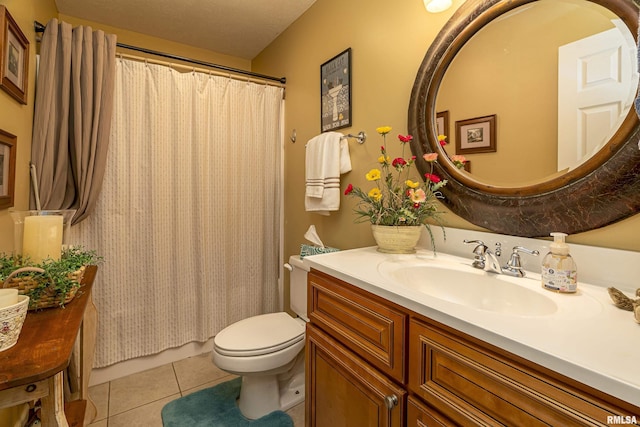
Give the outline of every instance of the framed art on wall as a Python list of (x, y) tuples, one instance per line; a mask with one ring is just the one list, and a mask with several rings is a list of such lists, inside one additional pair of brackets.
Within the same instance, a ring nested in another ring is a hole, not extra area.
[(0, 129), (0, 209), (5, 209), (14, 206), (15, 176), (16, 154), (16, 145), (17, 137)]
[(449, 111), (436, 112), (436, 126), (438, 135), (442, 135), (449, 136)]
[(496, 115), (491, 115), (459, 121), (456, 121), (456, 154), (466, 154), (496, 152)]
[(351, 126), (352, 120), (351, 93), (351, 47), (321, 65), (320, 73), (321, 75), (321, 132), (329, 131), (343, 128)]
[(27, 89), (28, 75), (29, 53), (29, 42), (5, 6), (0, 6), (0, 48), (1, 52), (0, 63), (0, 87), (17, 100), (23, 104), (27, 104)]

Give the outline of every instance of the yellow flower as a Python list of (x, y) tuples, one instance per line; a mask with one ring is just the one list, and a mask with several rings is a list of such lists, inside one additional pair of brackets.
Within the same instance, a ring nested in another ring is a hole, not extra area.
[(372, 199), (376, 201), (379, 201), (382, 197), (382, 193), (379, 188), (374, 188), (369, 191), (368, 196)]
[(389, 133), (392, 129), (391, 127), (387, 126), (384, 126), (376, 128), (376, 132), (377, 132), (381, 135), (385, 135)]
[(414, 182), (410, 180), (406, 180), (405, 182), (406, 186), (413, 189), (417, 188), (420, 184), (419, 182)]
[(447, 136), (443, 135), (438, 135), (438, 141), (443, 141), (447, 139)]
[(391, 160), (390, 156), (386, 156), (382, 155), (378, 158), (378, 162), (381, 164), (388, 164), (392, 161)]
[(381, 175), (381, 171), (377, 169), (371, 169), (366, 175), (366, 179), (369, 181), (376, 181), (380, 179)]

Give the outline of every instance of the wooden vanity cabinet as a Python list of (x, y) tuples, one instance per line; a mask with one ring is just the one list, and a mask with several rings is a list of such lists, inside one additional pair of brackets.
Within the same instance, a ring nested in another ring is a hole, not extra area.
[[(309, 274), (308, 311), (310, 322), (307, 326), (306, 427), (399, 426), (419, 427), (430, 426), (532, 426), (605, 426), (622, 417), (630, 416), (640, 420), (640, 408), (416, 313), (333, 277), (312, 269)], [(397, 397), (397, 406), (387, 409), (387, 399)]]

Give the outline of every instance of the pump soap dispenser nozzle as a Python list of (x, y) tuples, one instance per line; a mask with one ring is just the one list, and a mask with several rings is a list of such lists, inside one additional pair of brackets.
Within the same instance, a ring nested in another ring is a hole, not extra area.
[(549, 234), (555, 239), (550, 245), (550, 251), (544, 258), (542, 262), (542, 286), (547, 289), (563, 293), (575, 293), (577, 290), (577, 268), (575, 263), (569, 252), (569, 247), (565, 241), (567, 234), (559, 232), (553, 232)]

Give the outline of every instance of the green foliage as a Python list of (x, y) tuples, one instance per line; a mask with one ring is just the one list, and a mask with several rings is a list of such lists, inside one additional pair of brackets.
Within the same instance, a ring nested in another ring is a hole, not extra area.
[(38, 281), (38, 286), (29, 292), (30, 306), (35, 306), (44, 295), (54, 295), (62, 307), (67, 296), (74, 288), (79, 288), (80, 284), (70, 275), (84, 266), (101, 264), (104, 260), (92, 250), (86, 250), (81, 247), (74, 247), (63, 250), (60, 260), (47, 259), (39, 263), (34, 263), (28, 258), (16, 257), (12, 255), (0, 254), (0, 282), (4, 282), (11, 273), (20, 268), (27, 267), (34, 267), (42, 269), (43, 273), (31, 271), (19, 273), (18, 277), (30, 276)]

